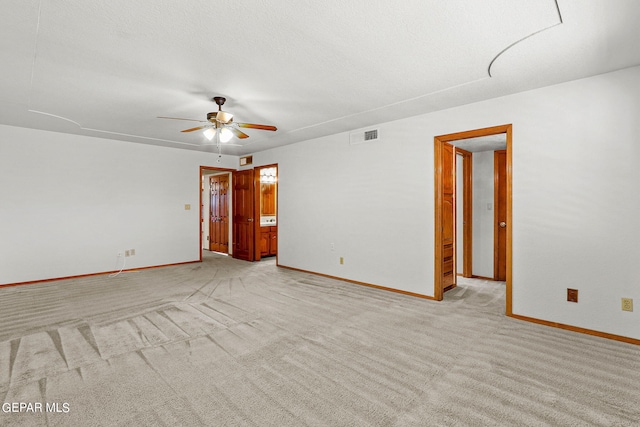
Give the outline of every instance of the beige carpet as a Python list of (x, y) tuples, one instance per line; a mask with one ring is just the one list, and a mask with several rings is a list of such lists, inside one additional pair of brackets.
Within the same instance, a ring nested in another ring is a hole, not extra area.
[(278, 268), (272, 260), (248, 263), (209, 253), (203, 263), (121, 274), (113, 279), (103, 276), (0, 289), (0, 399), (3, 403), (0, 426), (454, 426), (640, 426), (640, 347), (510, 319), (504, 316), (504, 284), (469, 280), (446, 294), (445, 301), (439, 303)]

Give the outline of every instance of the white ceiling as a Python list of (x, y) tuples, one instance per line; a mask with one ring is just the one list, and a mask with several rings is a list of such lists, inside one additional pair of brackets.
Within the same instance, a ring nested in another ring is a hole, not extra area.
[(492, 135), (465, 139), (450, 142), (456, 147), (471, 152), (480, 152), (489, 151), (504, 150), (507, 148), (506, 143), (506, 133)]
[(640, 0), (408, 0), (393, 3), (367, 0), (275, 1), (190, 0), (186, 1), (129, 0), (93, 1), (71, 0), (1, 0), (0, 11), (0, 123), (26, 127), (187, 149), (208, 150), (200, 132), (185, 134), (181, 130), (198, 124), (156, 118), (161, 115), (205, 120), (206, 113), (217, 109), (211, 98), (217, 95), (228, 97), (224, 109), (234, 114), (234, 121), (276, 125), (277, 133), (247, 129), (250, 138), (241, 141), (234, 138), (222, 153), (245, 154), (310, 139), (640, 64)]

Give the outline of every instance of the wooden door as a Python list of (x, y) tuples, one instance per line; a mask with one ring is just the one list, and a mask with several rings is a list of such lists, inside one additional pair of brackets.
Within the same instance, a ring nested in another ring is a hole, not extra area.
[(506, 178), (507, 168), (507, 155), (506, 150), (499, 150), (494, 152), (494, 203), (495, 207), (494, 214), (494, 280), (505, 281), (507, 274), (507, 182)]
[(254, 261), (254, 228), (255, 224), (254, 219), (254, 172), (252, 168), (248, 170), (238, 171), (233, 172), (233, 257), (244, 260), (250, 261)]
[(442, 232), (441, 236), (442, 254), (442, 287), (444, 291), (456, 285), (456, 273), (454, 253), (455, 249), (455, 156), (454, 147), (448, 143), (443, 143), (442, 148), (442, 203), (441, 207), (442, 217)]
[(219, 252), (228, 253), (229, 222), (228, 215), (228, 199), (229, 175), (219, 175), (210, 177), (210, 223), (209, 250)]

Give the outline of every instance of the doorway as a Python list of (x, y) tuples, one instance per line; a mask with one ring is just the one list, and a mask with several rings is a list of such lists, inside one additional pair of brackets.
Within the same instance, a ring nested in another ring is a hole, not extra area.
[(249, 169), (234, 171), (232, 188), (233, 200), (232, 230), (233, 242), (232, 254), (234, 258), (249, 261), (258, 261), (265, 257), (277, 256), (277, 204), (278, 187), (277, 170), (277, 164), (272, 164)]
[[(435, 206), (434, 236), (435, 240), (434, 273), (434, 296), (436, 300), (442, 300), (445, 291), (456, 286), (456, 267), (455, 262), (456, 254), (456, 157), (455, 142), (494, 135), (504, 134), (506, 141), (506, 149), (502, 158), (496, 162), (502, 161), (504, 166), (503, 186), (495, 190), (503, 192), (505, 200), (504, 207), (504, 216), (497, 223), (502, 224), (504, 243), (502, 247), (506, 260), (503, 264), (506, 284), (506, 313), (511, 315), (511, 265), (512, 253), (511, 188), (512, 166), (511, 162), (512, 124), (437, 136), (434, 138)], [(463, 267), (463, 273), (470, 273), (467, 267)], [(494, 270), (500, 267), (494, 264)], [(494, 218), (498, 218), (497, 211)], [(464, 252), (470, 254), (469, 249)]]
[(231, 178), (232, 169), (204, 166), (200, 166), (200, 178), (199, 182), (200, 194), (200, 233), (199, 246), (200, 262), (204, 251), (213, 251), (225, 254), (231, 254), (232, 240), (230, 234), (230, 220), (232, 194), (227, 190), (231, 184)]
[(244, 170), (237, 170), (204, 166), (200, 166), (200, 261), (202, 261), (202, 250), (209, 250), (231, 255), (235, 258), (248, 261), (257, 261), (264, 257), (277, 256), (278, 164), (272, 164)]
[(278, 238), (278, 165), (276, 164), (255, 167), (255, 180), (256, 184), (255, 203), (255, 217), (260, 220), (256, 223), (255, 238), (256, 243), (254, 248), (255, 252), (254, 259), (257, 261), (269, 257), (277, 257)]

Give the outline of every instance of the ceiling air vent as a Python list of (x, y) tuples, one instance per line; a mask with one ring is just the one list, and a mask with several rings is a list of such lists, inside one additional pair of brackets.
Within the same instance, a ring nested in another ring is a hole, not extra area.
[(379, 140), (380, 133), (378, 129), (372, 129), (370, 130), (358, 131), (350, 133), (350, 144), (353, 145), (362, 144), (360, 143), (375, 141)]

